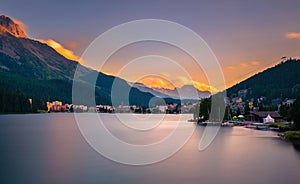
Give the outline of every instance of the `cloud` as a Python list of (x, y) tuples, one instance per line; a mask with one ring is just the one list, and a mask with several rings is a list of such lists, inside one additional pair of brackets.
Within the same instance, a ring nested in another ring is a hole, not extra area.
[(215, 93), (219, 91), (215, 88), (207, 84), (196, 81), (188, 78), (184, 76), (178, 76), (176, 82), (175, 81), (176, 85), (176, 86), (191, 85), (192, 85), (196, 88), (201, 91), (208, 91), (212, 93)]
[(152, 88), (159, 88), (174, 89), (175, 86), (170, 82), (162, 78), (158, 77), (148, 77), (141, 79), (139, 82), (143, 83), (145, 86)]
[(257, 66), (261, 64), (261, 62), (259, 61), (252, 61), (251, 60), (250, 65), (255, 66)]
[(238, 64), (240, 65), (232, 66), (226, 66), (225, 69), (230, 70), (240, 70), (245, 69), (256, 66), (258, 66), (262, 63), (259, 61), (249, 61), (251, 62), (243, 63)]
[(172, 80), (172, 82), (160, 77), (151, 77), (153, 76), (144, 78), (142, 80), (138, 81), (142, 83), (146, 86), (152, 88), (162, 88), (169, 89), (173, 90), (175, 87), (181, 87), (185, 85), (192, 85), (196, 88), (201, 91), (208, 91), (212, 93), (214, 93), (218, 92), (218, 90), (211, 86), (207, 84), (192, 80), (184, 76), (178, 76), (176, 80)]
[(244, 67), (248, 67), (250, 65), (247, 63), (242, 63), (238, 66)]
[(239, 67), (237, 66), (226, 66), (225, 69), (230, 70), (235, 70)]
[(292, 39), (299, 39), (300, 37), (300, 33), (296, 32), (289, 32), (285, 34), (285, 38)]
[(193, 84), (193, 81), (189, 78), (188, 78), (185, 76), (178, 76), (176, 81), (174, 82), (178, 85), (177, 86), (189, 85)]
[(198, 81), (193, 81), (193, 83), (194, 87), (201, 91), (208, 91), (212, 93), (214, 93), (218, 92), (218, 90), (211, 86), (204, 83), (196, 82)]
[(79, 45), (78, 42), (73, 41), (69, 41), (64, 43), (65, 47), (69, 48), (70, 49), (76, 49), (78, 46)]
[(63, 47), (61, 44), (51, 39), (47, 40), (38, 39), (38, 41), (39, 41), (48, 45), (54, 49), (59, 53), (68, 59), (80, 62), (82, 62), (82, 60), (79, 56), (75, 55), (76, 54), (72, 51)]
[(165, 77), (169, 78), (171, 75), (169, 73), (165, 72), (161, 72), (160, 74)]

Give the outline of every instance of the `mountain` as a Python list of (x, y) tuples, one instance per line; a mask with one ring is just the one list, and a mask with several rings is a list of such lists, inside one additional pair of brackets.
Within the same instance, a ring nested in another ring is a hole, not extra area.
[[(300, 95), (300, 59), (293, 59), (291, 58), (275, 66), (257, 74), (239, 83), (228, 89), (227, 88), (227, 93), (229, 97), (243, 96), (243, 98), (249, 99), (254, 98), (252, 99), (257, 99), (261, 97), (266, 97), (266, 103), (270, 103), (274, 100), (278, 99), (281, 100), (295, 98)], [(243, 93), (244, 89), (246, 93)]]
[(4, 15), (1, 15), (0, 18), (0, 33), (3, 34), (10, 34), (16, 37), (24, 38), (28, 38), (24, 31), (21, 28), (21, 27), (8, 17)]
[(177, 87), (172, 90), (171, 89), (159, 88), (154, 88), (154, 90), (167, 95), (173, 98), (180, 99), (197, 99), (201, 98), (208, 97), (212, 94), (211, 93), (207, 91), (201, 91), (197, 89), (192, 85), (185, 85), (181, 87)]
[[(211, 94), (210, 92), (206, 91), (201, 91), (197, 89), (192, 85), (185, 85), (181, 87), (177, 87), (172, 90), (173, 89), (159, 88), (150, 88), (141, 83), (128, 83), (132, 86), (144, 92), (148, 92), (158, 97), (166, 98), (183, 99), (190, 99), (192, 100), (210, 96)], [(179, 94), (180, 92), (180, 96)]]
[[(23, 30), (10, 18), (3, 15), (0, 18), (0, 89), (25, 95), (31, 98), (35, 98), (44, 101), (60, 100), (66, 103), (72, 103), (72, 92), (73, 76), (78, 65), (80, 69), (80, 74), (79, 78), (81, 82), (83, 91), (82, 98), (84, 103), (86, 89), (91, 89), (95, 88), (96, 104), (111, 104), (110, 98), (112, 84), (117, 81), (118, 84), (121, 84), (124, 89), (130, 89), (129, 98), (129, 103), (137, 105), (147, 105), (149, 100), (154, 97), (152, 94), (141, 91), (128, 85), (126, 81), (120, 78), (106, 75), (83, 66), (78, 62), (67, 59), (46, 44), (28, 38)], [(97, 73), (97, 78), (96, 85), (91, 83), (87, 80), (91, 75)], [(117, 104), (127, 104), (127, 102), (123, 100), (125, 97), (123, 98), (118, 98)]]

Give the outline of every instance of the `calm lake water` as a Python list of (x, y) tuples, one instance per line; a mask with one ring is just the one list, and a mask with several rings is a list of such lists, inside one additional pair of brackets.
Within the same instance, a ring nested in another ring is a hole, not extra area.
[[(291, 143), (280, 140), (274, 132), (250, 130), (242, 127), (226, 128), (221, 128), (217, 136), (208, 148), (200, 152), (198, 146), (204, 127), (196, 127), (195, 132), (183, 148), (171, 157), (158, 163), (144, 166), (131, 166), (117, 163), (102, 156), (89, 146), (81, 134), (72, 114), (28, 114), (24, 115), (0, 115), (0, 184), (28, 183), (32, 184), (57, 183), (61, 184), (118, 183), (126, 184), (145, 183), (174, 183), (233, 184), (237, 183), (254, 184), (300, 183), (300, 154)], [(142, 131), (137, 137), (125, 133), (115, 121), (112, 114), (101, 114), (109, 129), (121, 139), (137, 144), (159, 140), (167, 135), (172, 127), (163, 126), (162, 130), (158, 127), (143, 136)], [(124, 119), (136, 121), (131, 114), (120, 114)], [(177, 115), (168, 115), (167, 119), (177, 119)], [(143, 120), (146, 115), (135, 115)], [(189, 119), (192, 115), (185, 115), (185, 119)]]

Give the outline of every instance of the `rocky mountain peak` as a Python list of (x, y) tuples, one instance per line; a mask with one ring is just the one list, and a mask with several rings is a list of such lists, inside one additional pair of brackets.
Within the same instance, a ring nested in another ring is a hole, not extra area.
[(23, 38), (28, 38), (24, 31), (21, 27), (10, 18), (4, 15), (1, 15), (0, 18), (0, 33), (8, 33), (16, 37)]

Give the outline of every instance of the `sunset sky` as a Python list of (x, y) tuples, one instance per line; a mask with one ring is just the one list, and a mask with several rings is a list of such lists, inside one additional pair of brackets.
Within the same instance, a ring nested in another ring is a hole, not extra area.
[[(193, 30), (207, 42), (219, 61), (223, 70), (227, 86), (230, 86), (266, 68), (278, 63), (282, 56), (293, 57), (298, 57), (300, 53), (300, 0), (272, 0), (266, 1), (262, 0), (244, 1), (213, 1), (209, 0), (201, 1), (158, 1), (154, 0), (148, 1), (92, 1), (88, 2), (67, 0), (63, 1), (54, 0), (50, 1), (26, 0), (1, 0), (0, 5), (0, 13), (18, 20), (19, 24), (23, 25), (28, 36), (48, 44), (71, 59), (78, 60), (86, 48), (97, 36), (113, 27), (126, 22), (141, 19), (163, 19), (179, 23)], [(149, 42), (129, 45), (115, 53), (100, 70), (106, 73), (119, 76), (130, 81), (138, 80), (149, 86), (170, 88), (187, 84), (194, 84), (198, 89), (214, 91), (214, 87), (209, 86), (205, 74), (190, 57), (177, 48), (162, 43)], [(175, 60), (177, 65), (163, 58), (143, 58), (133, 64), (132, 61), (146, 55), (160, 55)], [(183, 67), (190, 77), (180, 72)]]

